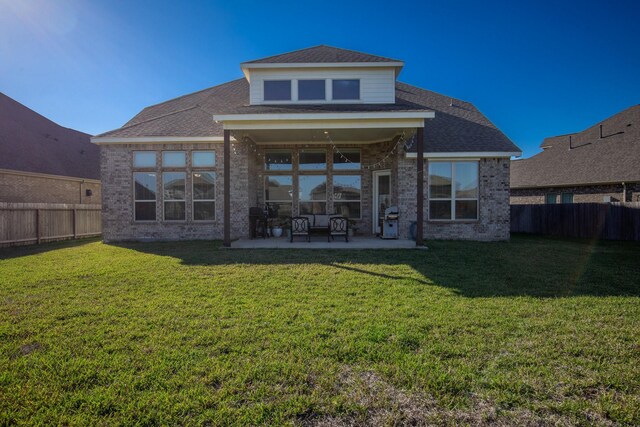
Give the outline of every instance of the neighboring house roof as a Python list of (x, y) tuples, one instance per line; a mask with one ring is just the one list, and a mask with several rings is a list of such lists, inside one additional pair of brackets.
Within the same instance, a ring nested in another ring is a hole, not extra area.
[(44, 117), (0, 92), (0, 169), (7, 169), (28, 172), (92, 179), (100, 179), (99, 166), (99, 147), (91, 143), (89, 134), (63, 127)]
[(168, 136), (187, 137), (222, 136), (222, 123), (215, 123), (212, 118), (213, 114), (222, 115), (227, 114), (308, 113), (325, 112), (323, 113), (417, 111), (435, 111), (435, 118), (427, 120), (425, 132), (426, 137), (425, 150), (429, 152), (514, 152), (521, 151), (472, 104), (403, 83), (396, 82), (396, 104), (377, 104), (249, 105), (249, 83), (244, 79), (238, 79), (230, 82), (145, 108), (121, 128), (101, 134), (99, 137), (164, 137)]
[(542, 152), (528, 159), (511, 161), (511, 188), (526, 188), (581, 185), (629, 182), (640, 182), (640, 105), (636, 105), (608, 118), (581, 132), (572, 134), (546, 138), (541, 145)]
[(246, 62), (243, 64), (255, 64), (268, 63), (272, 64), (283, 63), (361, 63), (384, 62), (402, 62), (402, 61), (351, 50), (343, 49), (324, 45), (320, 45), (281, 54)]

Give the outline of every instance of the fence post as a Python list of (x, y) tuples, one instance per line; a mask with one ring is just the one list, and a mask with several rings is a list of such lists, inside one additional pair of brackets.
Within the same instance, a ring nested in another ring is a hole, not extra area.
[(36, 230), (37, 244), (40, 244), (41, 242), (41, 224), (40, 226), (41, 211), (40, 209), (36, 209)]
[(73, 238), (76, 239), (77, 237), (77, 209), (74, 208), (72, 213), (73, 225)]

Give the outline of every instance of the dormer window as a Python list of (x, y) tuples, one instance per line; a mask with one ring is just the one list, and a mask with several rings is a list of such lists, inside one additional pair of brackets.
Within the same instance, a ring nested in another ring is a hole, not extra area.
[(332, 96), (333, 100), (360, 100), (360, 80), (356, 79), (333, 79), (332, 82)]
[(264, 80), (264, 101), (289, 101), (292, 99), (291, 94), (292, 93), (291, 86), (291, 80)]
[(298, 80), (298, 99), (306, 101), (309, 100), (320, 100), (324, 101), (326, 98), (325, 92), (326, 84), (324, 79), (320, 80)]

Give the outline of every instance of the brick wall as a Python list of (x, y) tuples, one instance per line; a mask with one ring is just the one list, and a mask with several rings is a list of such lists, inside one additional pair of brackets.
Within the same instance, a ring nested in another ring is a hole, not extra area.
[(612, 202), (622, 201), (631, 202), (640, 201), (640, 183), (628, 183), (626, 186), (626, 200), (624, 200), (624, 190), (622, 184), (583, 186), (546, 188), (514, 189), (511, 190), (511, 204), (546, 204), (546, 194), (558, 194), (557, 202), (561, 203), (561, 193), (573, 193), (573, 203), (603, 203), (605, 197), (610, 197)]
[[(222, 144), (209, 144), (105, 145), (101, 147), (101, 169), (103, 180), (103, 235), (105, 241), (142, 240), (221, 239), (223, 231), (223, 190), (224, 186)], [(187, 173), (186, 194), (186, 222), (162, 222), (162, 207), (161, 152), (174, 150), (187, 151), (187, 172), (190, 171), (190, 151), (195, 150), (212, 150), (216, 152), (216, 220), (204, 223), (192, 221), (192, 192), (191, 175)], [(482, 159), (479, 163), (480, 185), (478, 221), (438, 223), (428, 221), (427, 183), (425, 177), (425, 239), (436, 239), (505, 240), (509, 238), (509, 159)], [(232, 144), (231, 162), (231, 239), (248, 236), (248, 211), (250, 206), (264, 206), (264, 149), (285, 148), (295, 151), (306, 146), (253, 146), (244, 144)], [(391, 170), (392, 204), (398, 204), (400, 212), (400, 236), (409, 238), (409, 225), (416, 217), (416, 159), (406, 159), (404, 151), (400, 150), (383, 163), (373, 168), (362, 168), (361, 209), (362, 217), (357, 222), (360, 234), (369, 235), (372, 231), (372, 178), (374, 170)], [(158, 180), (157, 185), (156, 222), (136, 222), (133, 218), (133, 151), (151, 150), (156, 152)], [(393, 147), (391, 142), (359, 146), (362, 165), (368, 165), (380, 161)], [(332, 190), (332, 179), (327, 180), (327, 212), (333, 212)], [(331, 171), (332, 148), (324, 145), (327, 152), (328, 167)], [(294, 170), (286, 173), (295, 177), (298, 173), (295, 159)], [(293, 202), (293, 216), (298, 214), (298, 204)], [(354, 171), (343, 171), (344, 175), (359, 173)], [(294, 194), (297, 189), (294, 177)]]
[[(101, 184), (93, 180), (87, 180), (55, 176), (15, 172), (0, 172), (0, 202), (25, 203), (56, 203), (75, 204), (79, 203), (88, 204), (100, 203), (101, 195)], [(92, 196), (86, 196), (86, 189), (91, 190)]]
[[(224, 197), (223, 154), (223, 144), (164, 144), (142, 145), (101, 145), (101, 172), (103, 179), (103, 237), (105, 241), (150, 240), (175, 240), (222, 239), (223, 229), (223, 201)], [(192, 220), (192, 199), (191, 150), (208, 150), (216, 152), (216, 189), (215, 220), (203, 222)], [(161, 152), (172, 151), (187, 151), (186, 184), (186, 221), (168, 222), (163, 221)], [(132, 197), (133, 185), (133, 152), (149, 150), (156, 152), (157, 193), (156, 210), (156, 221), (148, 222), (135, 222)], [(248, 213), (249, 201), (247, 181), (248, 172), (247, 147), (232, 144), (231, 164), (231, 238), (237, 238), (245, 235), (248, 228)]]
[[(508, 240), (510, 225), (509, 200), (509, 172), (510, 164), (509, 159), (495, 158), (488, 158), (479, 160), (479, 181), (478, 220), (463, 222), (456, 221), (442, 222), (429, 221), (428, 190), (428, 161), (425, 162), (424, 193), (424, 239), (484, 240)], [(405, 238), (409, 236), (409, 225), (416, 220), (416, 159), (405, 159), (404, 153), (400, 152), (398, 156), (398, 187), (400, 211), (400, 235)]]

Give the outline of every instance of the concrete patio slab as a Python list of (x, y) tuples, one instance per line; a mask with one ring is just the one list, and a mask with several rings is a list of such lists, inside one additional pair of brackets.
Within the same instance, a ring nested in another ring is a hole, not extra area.
[(327, 242), (326, 237), (320, 236), (312, 236), (311, 242), (304, 241), (297, 237), (292, 243), (287, 238), (245, 239), (236, 240), (231, 243), (231, 249), (338, 249), (342, 250), (365, 249), (416, 249), (415, 241), (404, 239), (384, 239), (373, 237), (351, 237), (349, 242), (345, 242), (343, 239)]

